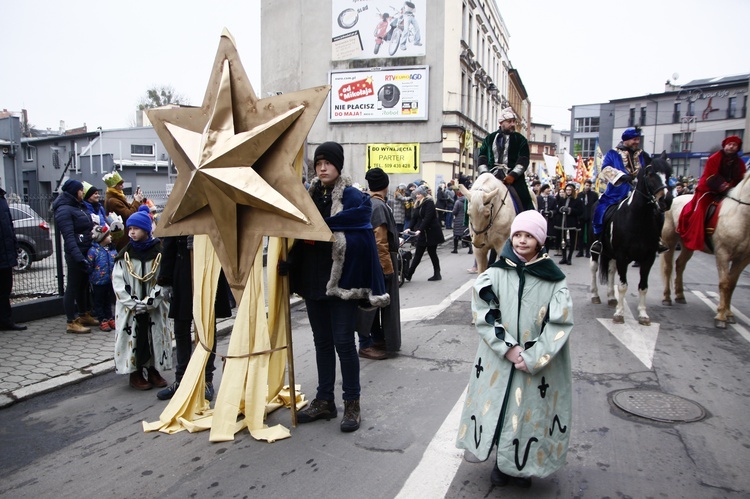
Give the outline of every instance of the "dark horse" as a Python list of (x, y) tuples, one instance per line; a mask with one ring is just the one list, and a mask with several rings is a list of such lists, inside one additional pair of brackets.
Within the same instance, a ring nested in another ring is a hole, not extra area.
[[(617, 323), (624, 323), (624, 299), (628, 288), (627, 277), (628, 265), (634, 261), (638, 263), (640, 272), (639, 291), (638, 322), (643, 325), (650, 325), (650, 319), (646, 312), (646, 297), (649, 273), (656, 258), (659, 240), (664, 220), (664, 212), (670, 208), (672, 198), (667, 183), (672, 171), (664, 151), (660, 157), (655, 158), (647, 165), (638, 170), (635, 187), (627, 198), (610, 208), (605, 216), (604, 231), (602, 235), (603, 250), (601, 255), (592, 254), (590, 267), (592, 276), (591, 289), (591, 303), (601, 303), (598, 294), (596, 274), (599, 269), (601, 284), (608, 283), (608, 305), (616, 305), (613, 321)], [(615, 267), (620, 279), (616, 300), (614, 293), (614, 273)]]

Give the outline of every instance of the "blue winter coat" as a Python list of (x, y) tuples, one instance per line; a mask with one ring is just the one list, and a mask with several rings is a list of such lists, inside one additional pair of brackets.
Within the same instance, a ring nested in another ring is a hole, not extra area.
[(112, 274), (114, 266), (114, 259), (117, 254), (116, 250), (110, 250), (96, 242), (93, 242), (87, 253), (87, 258), (92, 265), (92, 270), (89, 276), (89, 282), (94, 285), (111, 285), (112, 281)]
[(7, 201), (5, 197), (5, 191), (0, 188), (0, 269), (14, 268), (17, 264), (17, 242), (13, 226), (12, 219)]
[(84, 206), (87, 208), (90, 214), (97, 215), (99, 220), (98, 225), (103, 226), (107, 225), (107, 217), (102, 203), (99, 203), (95, 206), (87, 201), (83, 201)]
[(66, 192), (61, 192), (53, 203), (54, 216), (57, 230), (61, 233), (63, 239), (66, 262), (70, 264), (79, 264), (88, 266), (87, 257), (88, 250), (91, 246), (93, 223), (87, 208), (73, 196)]

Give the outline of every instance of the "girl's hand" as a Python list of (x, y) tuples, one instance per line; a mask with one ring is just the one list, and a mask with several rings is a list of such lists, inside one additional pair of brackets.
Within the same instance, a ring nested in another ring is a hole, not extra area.
[(515, 365), (519, 360), (522, 361), (521, 353), (524, 349), (519, 345), (515, 345), (506, 352), (505, 357), (507, 360)]

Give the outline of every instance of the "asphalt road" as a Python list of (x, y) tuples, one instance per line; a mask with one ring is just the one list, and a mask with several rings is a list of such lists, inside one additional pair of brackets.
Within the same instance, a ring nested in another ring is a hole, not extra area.
[[(662, 306), (658, 267), (651, 274), (648, 302), (652, 325), (644, 332), (628, 316), (625, 345), (608, 328), (613, 310), (605, 304), (592, 306), (588, 295), (589, 271), (584, 258), (564, 267), (573, 296), (576, 327), (571, 338), (574, 376), (574, 418), (567, 466), (544, 480), (535, 480), (531, 489), (493, 488), (489, 481), (492, 463), (468, 463), (452, 445), (458, 427), (454, 413), (467, 384), (477, 343), (471, 320), (469, 281), (470, 256), (440, 249), (444, 280), (429, 283), (429, 260), (423, 262), (412, 280), (402, 288), (403, 348), (398, 356), (384, 361), (361, 360), (363, 422), (360, 430), (351, 434), (340, 433), (337, 421), (321, 421), (292, 429), (292, 438), (270, 444), (254, 440), (246, 431), (238, 434), (233, 442), (209, 443), (207, 433), (170, 435), (142, 432), (141, 421), (156, 421), (165, 403), (157, 400), (154, 392), (136, 392), (127, 387), (127, 377), (110, 373), (0, 410), (0, 494), (4, 497), (332, 497), (449, 497), (616, 497), (735, 498), (750, 496), (750, 443), (747, 420), (750, 344), (744, 336), (750, 327), (750, 281), (746, 270), (735, 293), (735, 309), (745, 333), (734, 328), (719, 331), (713, 327), (713, 313), (696, 291), (715, 304), (716, 271), (711, 257), (696, 254), (687, 269), (688, 305)], [(692, 423), (662, 423), (625, 413), (611, 402), (618, 389), (644, 388), (689, 399), (706, 409), (706, 418)], [(304, 306), (293, 311), (296, 379), (309, 399), (315, 395), (314, 351)], [(635, 315), (637, 275), (631, 270), (628, 306)], [(267, 423), (290, 425), (289, 411), (281, 410), (269, 415)], [(218, 348), (225, 352), (227, 337)]]

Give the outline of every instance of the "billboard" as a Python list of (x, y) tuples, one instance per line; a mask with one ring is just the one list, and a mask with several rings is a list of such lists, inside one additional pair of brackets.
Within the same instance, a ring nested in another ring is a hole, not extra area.
[(377, 68), (354, 70), (331, 71), (329, 78), (331, 88), (328, 117), (329, 122), (405, 121), (424, 121), (428, 119), (428, 105), (429, 72), (426, 66), (412, 67)]
[(342, 60), (425, 56), (426, 12), (427, 0), (416, 0), (401, 2), (397, 0), (332, 0), (332, 60), (337, 61)]

